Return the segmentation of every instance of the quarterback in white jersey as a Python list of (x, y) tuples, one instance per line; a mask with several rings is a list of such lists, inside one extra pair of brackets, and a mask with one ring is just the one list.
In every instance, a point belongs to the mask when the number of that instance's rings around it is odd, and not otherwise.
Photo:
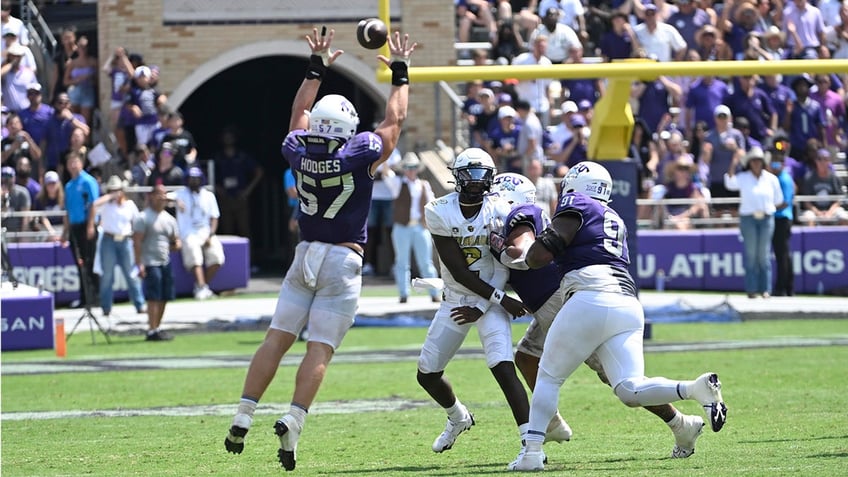
[(510, 210), (509, 204), (495, 195), (487, 195), (495, 173), (494, 163), (489, 154), (479, 148), (466, 149), (457, 157), (452, 168), (457, 191), (430, 202), (425, 208), (425, 218), (439, 256), (444, 286), (444, 299), (430, 326), (418, 360), (418, 382), (438, 404), (446, 410), (448, 418), (444, 432), (433, 442), (433, 452), (442, 452), (451, 448), (459, 434), (474, 425), (473, 416), (457, 398), (450, 384), (443, 375), (447, 365), (461, 346), (472, 326), (476, 323), (488, 366), (504, 393), (520, 432), (526, 430), (529, 414), (529, 404), (526, 391), (517, 376), (513, 360), (510, 316), (523, 316), (527, 311), (522, 303), (504, 294), (503, 289), (509, 272), (492, 254), (489, 247), (489, 232), (502, 228), (503, 220)]
[[(495, 195), (484, 195), (480, 212), (470, 218), (465, 218), (460, 209), (459, 193), (454, 192), (445, 196), (435, 199), (425, 206), (425, 216), (431, 234), (453, 238), (459, 245), (465, 257), (468, 270), (477, 273), (480, 278), (495, 288), (502, 289), (507, 282), (508, 270), (493, 257), (489, 250), (488, 235), (491, 230), (498, 230), (503, 227), (503, 220), (510, 211), (509, 204)], [(445, 264), (441, 262), (440, 269), (445, 288), (446, 299), (457, 301), (464, 297), (474, 297), (475, 301), (488, 303), (488, 299), (478, 296), (454, 278)]]

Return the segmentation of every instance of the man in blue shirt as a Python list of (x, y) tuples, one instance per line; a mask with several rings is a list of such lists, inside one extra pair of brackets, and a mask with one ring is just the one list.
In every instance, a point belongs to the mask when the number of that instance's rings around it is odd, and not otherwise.
[(80, 304), (86, 308), (95, 304), (98, 293), (98, 277), (93, 272), (93, 268), (97, 239), (97, 231), (89, 235), (87, 229), (87, 222), (89, 210), (92, 204), (100, 195), (99, 186), (96, 180), (89, 174), (83, 170), (83, 158), (78, 152), (72, 151), (66, 155), (66, 167), (72, 179), (65, 185), (65, 201), (66, 213), (62, 238), (62, 247), (70, 245), (79, 273), (81, 290), (80, 297)]
[(784, 167), (785, 149), (772, 145), (765, 155), (766, 163), (770, 171), (777, 176), (783, 193), (785, 207), (776, 211), (774, 215), (775, 219), (775, 226), (772, 241), (777, 273), (773, 292), (774, 296), (794, 296), (794, 274), (790, 248), (791, 230), (793, 219), (793, 203), (795, 192), (795, 184), (791, 175)]

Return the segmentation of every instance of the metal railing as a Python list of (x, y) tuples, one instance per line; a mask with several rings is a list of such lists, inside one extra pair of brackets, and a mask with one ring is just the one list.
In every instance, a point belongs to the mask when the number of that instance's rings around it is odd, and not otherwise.
[(443, 93), (447, 96), (451, 103), (449, 112), (450, 128), (450, 145), (453, 150), (468, 148), (470, 141), (467, 124), (461, 120), (464, 103), (461, 97), (457, 94), (449, 83), (442, 81), (434, 83), (435, 93), (435, 114), (434, 142), (442, 139), (442, 132), (444, 129), (442, 126), (443, 117), (441, 95)]
[[(700, 198), (694, 199), (690, 198), (668, 199), (636, 199), (637, 207), (652, 207), (650, 214), (652, 218), (648, 219), (638, 219), (637, 224), (640, 229), (663, 229), (668, 217), (662, 212), (664, 207), (672, 205), (692, 205), (701, 204), (709, 207), (715, 205), (729, 205), (738, 206), (741, 201), (738, 197), (732, 198), (714, 198), (708, 199)], [(696, 228), (739, 226), (739, 216), (728, 212), (722, 212), (720, 216), (700, 217), (691, 217), (687, 218), (689, 224)], [(808, 202), (839, 201), (848, 206), (848, 195), (829, 195), (825, 196), (811, 195), (802, 195), (794, 197), (795, 221), (799, 221), (798, 212), (803, 211), (802, 204)], [(824, 225), (837, 223), (835, 218), (814, 218), (813, 223)]]
[[(717, 204), (738, 206), (739, 198), (691, 199), (637, 199), (636, 204), (643, 207), (664, 207), (670, 205), (683, 205), (704, 204), (708, 206)], [(696, 228), (738, 226), (739, 218), (732, 214), (724, 214), (716, 217), (689, 218), (689, 223)], [(56, 233), (52, 234), (47, 231), (6, 231), (6, 237), (11, 242), (17, 242), (22, 241), (33, 242), (44, 241)], [(4, 221), (8, 218), (19, 217), (63, 217), (66, 211), (47, 211), (3, 212), (2, 217)], [(848, 205), (848, 197), (841, 195), (818, 196), (814, 195), (795, 196), (795, 205), (800, 211), (800, 205), (806, 202), (831, 201), (840, 201)], [(639, 219), (637, 223), (640, 229), (663, 229), (663, 224), (655, 218), (650, 219)], [(152, 190), (151, 186), (133, 186), (126, 188), (126, 194), (142, 194)], [(823, 225), (834, 224), (835, 220), (818, 218), (813, 222)], [(185, 186), (166, 186), (167, 192), (173, 192)]]
[[(44, 59), (45, 65), (51, 61), (57, 50), (58, 42), (35, 3), (31, 0), (21, 2), (21, 19), (26, 26), (30, 37), (30, 49), (36, 44), (40, 49)], [(53, 91), (48, 90), (54, 85), (46, 85), (47, 81), (41, 81), (47, 87), (49, 95), (53, 95)], [(43, 76), (42, 79), (46, 80), (48, 76)]]
[[(41, 242), (48, 241), (51, 237), (60, 236), (64, 225), (53, 225), (54, 231), (48, 230), (4, 231), (4, 237), (10, 242)], [(63, 217), (67, 214), (65, 210), (32, 210), (28, 211), (2, 211), (2, 220), (5, 230), (5, 222), (10, 218), (31, 218), (54, 217)], [(153, 186), (129, 186), (124, 189), (127, 196), (131, 199), (143, 198), (146, 193), (152, 191)], [(173, 200), (172, 194), (178, 190), (185, 188), (185, 186), (164, 186), (169, 195), (169, 200)], [(143, 199), (141, 199), (142, 203), (136, 200), (139, 209), (143, 209)], [(213, 191), (212, 186), (208, 185), (204, 187)]]

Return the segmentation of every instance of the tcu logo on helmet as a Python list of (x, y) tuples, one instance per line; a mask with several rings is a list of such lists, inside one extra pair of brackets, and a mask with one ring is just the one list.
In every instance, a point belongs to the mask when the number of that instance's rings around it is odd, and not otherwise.
[(597, 163), (589, 161), (585, 161), (577, 164), (569, 170), (562, 181), (562, 185), (564, 192), (572, 191), (582, 193), (591, 197), (605, 202), (609, 202), (612, 186), (612, 180), (607, 170), (601, 165)]
[(356, 113), (352, 106), (347, 100), (340, 101), (339, 108), (339, 109), (345, 113), (349, 113), (356, 114)]
[(498, 175), (494, 181), (494, 185), (497, 185), (500, 190), (509, 191), (514, 191), (517, 185), (514, 178), (508, 177), (502, 175)]

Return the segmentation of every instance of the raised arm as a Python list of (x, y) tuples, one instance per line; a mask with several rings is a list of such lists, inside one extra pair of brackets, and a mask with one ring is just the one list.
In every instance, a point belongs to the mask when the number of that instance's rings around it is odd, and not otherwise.
[(312, 34), (305, 37), (312, 52), (305, 77), (294, 99), (289, 127), (289, 131), (308, 128), (308, 112), (312, 107), (327, 69), (343, 52), (343, 50), (337, 50), (331, 53), (330, 49), (334, 34), (334, 30), (330, 30), (328, 36), (326, 26), (322, 26), (320, 35), (317, 28), (313, 28)]
[(580, 217), (572, 213), (563, 213), (552, 220), (551, 225), (537, 236), (535, 241), (530, 247), (527, 253), (525, 260), (529, 268), (533, 269), (542, 268), (552, 261), (555, 257), (563, 253), (573, 240), (575, 235), (582, 225), (582, 221)]
[(409, 36), (405, 33), (402, 38), (400, 33), (396, 31), (393, 35), (389, 35), (388, 42), (391, 58), (380, 55), (377, 58), (392, 70), (392, 88), (387, 102), (384, 120), (380, 123), (374, 132), (381, 137), (383, 143), (382, 156), (371, 165), (371, 173), (374, 174), (378, 166), (387, 160), (396, 147), (400, 133), (402, 124), (407, 115), (409, 82), (408, 71), (410, 57), (418, 43), (410, 43)]

